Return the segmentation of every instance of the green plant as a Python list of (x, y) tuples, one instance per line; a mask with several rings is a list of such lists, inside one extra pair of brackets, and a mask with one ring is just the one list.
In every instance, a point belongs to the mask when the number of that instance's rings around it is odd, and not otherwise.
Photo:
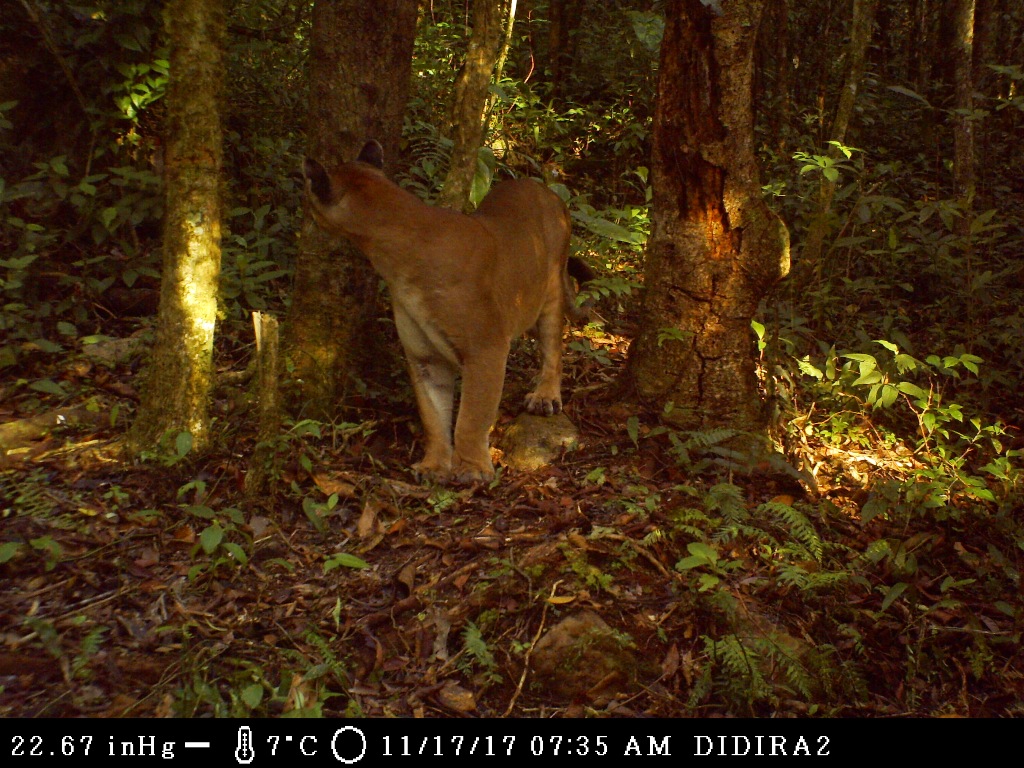
[[(212, 575), (223, 569), (228, 570), (246, 566), (250, 560), (246, 548), (251, 546), (251, 540), (244, 530), (244, 514), (238, 509), (228, 507), (217, 512), (205, 505), (183, 505), (183, 510), (203, 521), (208, 521), (208, 525), (200, 531), (197, 542), (190, 553), (194, 560), (200, 552), (208, 558), (197, 562), (188, 571), (189, 580), (194, 580), (202, 575)], [(244, 546), (237, 541), (242, 540)]]
[(464, 649), (475, 665), (481, 668), (484, 681), (489, 684), (501, 682), (501, 676), (498, 671), (498, 664), (479, 627), (473, 621), (467, 621), (463, 634)]

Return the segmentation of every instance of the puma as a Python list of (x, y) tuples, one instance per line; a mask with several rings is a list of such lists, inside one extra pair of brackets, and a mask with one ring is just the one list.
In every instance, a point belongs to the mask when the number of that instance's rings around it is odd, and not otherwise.
[[(328, 172), (318, 161), (304, 160), (305, 191), (314, 221), (327, 233), (347, 237), (364, 253), (389, 287), (397, 330), (406, 356), (426, 440), (423, 458), (412, 467), (417, 474), (463, 482), (486, 481), (495, 477), (487, 437), (497, 417), (511, 341), (529, 330), (538, 338), (542, 364), (535, 389), (526, 396), (525, 405), (530, 413), (550, 415), (561, 411), (562, 341), (566, 313), (573, 314), (575, 292), (568, 268), (571, 218), (559, 196), (533, 180), (505, 181), (496, 185), (471, 215), (431, 206), (384, 177), (381, 145), (371, 140), (356, 159)], [(452, 423), (456, 376), (462, 374), (461, 398), (453, 436)], [(592, 276), (586, 266), (574, 258), (573, 275), (582, 281)]]

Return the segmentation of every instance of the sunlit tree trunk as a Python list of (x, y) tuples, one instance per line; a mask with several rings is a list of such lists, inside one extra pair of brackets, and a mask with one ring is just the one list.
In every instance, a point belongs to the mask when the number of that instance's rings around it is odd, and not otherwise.
[(492, 75), (499, 55), (503, 39), (506, 0), (472, 0), (472, 33), (468, 42), (465, 62), (455, 81), (450, 123), (453, 146), (449, 168), (438, 200), (442, 205), (461, 210), (468, 210), (472, 182), (476, 172), (478, 151), (484, 139), (484, 117)]
[[(830, 140), (841, 144), (845, 142), (864, 68), (867, 49), (872, 37), (873, 21), (878, 0), (853, 0), (850, 40), (847, 50), (847, 69), (830, 135)], [(820, 269), (823, 243), (830, 229), (829, 221), (832, 203), (836, 189), (836, 182), (822, 176), (820, 185), (818, 208), (810, 223), (801, 253), (801, 262), (816, 270)], [(840, 150), (831, 144), (827, 153), (834, 159), (841, 158)]]
[(225, 10), (222, 0), (169, 0), (165, 16), (170, 49), (170, 77), (165, 101), (167, 113), (164, 166), (165, 206), (163, 237), (163, 268), (155, 344), (141, 387), (141, 406), (127, 438), (131, 452), (155, 449), (166, 434), (191, 433), (193, 450), (202, 450), (209, 442), (208, 400), (212, 384), (212, 357), (220, 266), (221, 212), (222, 121), (220, 111), (224, 64)]
[(651, 405), (672, 406), (665, 418), (679, 426), (698, 429), (723, 426), (757, 434), (763, 427), (754, 362), (751, 323), (760, 299), (788, 269), (788, 234), (782, 222), (765, 206), (754, 149), (751, 91), (754, 43), (764, 5), (763, 0), (727, 0), (716, 7), (698, 0), (668, 0), (660, 63), (657, 104), (653, 128), (653, 229), (648, 247), (640, 331), (631, 351), (629, 374), (639, 396)]
[[(418, 4), (409, 0), (378, 0), (372, 4), (356, 0), (318, 0), (314, 6), (310, 58), (310, 87), (306, 153), (329, 167), (355, 158), (366, 139), (376, 139), (384, 146), (386, 162), (398, 156), (403, 113), (407, 102)], [(292, 298), (285, 337), (286, 352), (297, 380), (302, 415), (323, 419), (335, 415), (357, 382), (379, 375), (382, 361), (390, 360), (380, 329), (379, 281), (365, 257), (349, 243), (339, 243), (320, 232), (307, 214), (301, 226)]]

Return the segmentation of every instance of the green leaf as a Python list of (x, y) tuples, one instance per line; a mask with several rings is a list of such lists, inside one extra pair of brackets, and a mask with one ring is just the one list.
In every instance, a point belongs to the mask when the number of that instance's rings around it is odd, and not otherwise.
[(639, 420), (635, 415), (628, 418), (626, 423), (627, 433), (634, 445), (638, 445), (639, 431)]
[(803, 374), (808, 375), (816, 379), (821, 380), (823, 376), (823, 372), (809, 362), (810, 361), (806, 358), (797, 361), (798, 368)]
[(117, 209), (113, 207), (106, 207), (100, 212), (99, 216), (100, 222), (107, 231), (111, 231), (112, 227), (111, 226), (113, 222), (117, 217), (118, 213)]
[(983, 359), (974, 355), (968, 354), (963, 354), (960, 358), (961, 363), (971, 372), (978, 376), (979, 369), (977, 364), (983, 362)]
[(200, 546), (207, 555), (212, 554), (222, 542), (224, 535), (224, 530), (216, 523), (203, 530), (200, 536)]
[(63, 351), (63, 347), (60, 345), (43, 338), (35, 339), (33, 343), (43, 352), (54, 354), (59, 353)]
[(880, 514), (886, 513), (889, 509), (887, 500), (881, 495), (875, 494), (870, 497), (860, 510), (860, 519), (862, 525), (867, 525), (869, 522)]
[(190, 452), (193, 446), (193, 438), (190, 432), (186, 431), (182, 431), (176, 436), (175, 443), (177, 457), (182, 458)]
[(687, 546), (690, 556), (679, 561), (676, 565), (676, 570), (685, 570), (696, 567), (704, 566), (717, 567), (718, 563), (718, 553), (715, 548), (703, 542), (692, 542)]
[(927, 400), (928, 396), (928, 392), (916, 385), (910, 382), (899, 382), (896, 386), (899, 391), (910, 396), (923, 400)]
[(861, 375), (857, 380), (853, 382), (853, 386), (863, 386), (876, 384), (882, 381), (883, 377), (879, 371), (875, 370), (868, 370)]
[(878, 403), (881, 407), (886, 408), (891, 407), (895, 402), (899, 393), (898, 389), (891, 385), (887, 384), (882, 386), (881, 395)]
[(0, 545), (0, 564), (8, 562), (15, 556), (22, 546), (19, 542), (5, 542)]
[(264, 693), (263, 687), (257, 683), (253, 683), (241, 689), (240, 697), (250, 710), (255, 709), (262, 701)]
[(41, 379), (29, 385), (30, 389), (48, 394), (52, 394), (61, 397), (66, 397), (68, 393), (62, 388), (60, 384), (49, 379)]
[(892, 91), (911, 98), (926, 106), (931, 107), (930, 103), (920, 94), (908, 88), (897, 85), (892, 85), (887, 88)]
[(907, 589), (909, 585), (903, 582), (898, 582), (890, 587), (887, 591), (882, 603), (881, 608), (883, 612)]
[(114, 38), (121, 47), (136, 52), (143, 52), (143, 48), (139, 42), (134, 36), (124, 33), (114, 33)]
[(573, 217), (582, 223), (588, 230), (604, 238), (629, 244), (643, 244), (645, 238), (641, 234), (633, 232), (618, 224), (599, 217), (591, 216), (578, 211), (573, 213)]
[(232, 556), (235, 561), (241, 565), (246, 565), (248, 562), (248, 556), (242, 547), (237, 543), (228, 541), (223, 543), (223, 548)]
[(324, 562), (324, 574), (338, 567), (346, 567), (356, 569), (361, 569), (368, 568), (369, 564), (360, 558), (348, 553), (338, 553)]
[(678, 571), (683, 571), (700, 567), (707, 565), (707, 562), (705, 558), (697, 556), (690, 556), (680, 560), (676, 563), (675, 568)]

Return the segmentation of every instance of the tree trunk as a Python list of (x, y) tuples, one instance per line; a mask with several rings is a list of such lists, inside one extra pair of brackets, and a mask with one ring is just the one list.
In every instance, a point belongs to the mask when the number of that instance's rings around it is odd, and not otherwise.
[[(379, 0), (373, 4), (352, 0), (316, 0), (312, 25), (307, 154), (330, 167), (355, 157), (366, 139), (376, 139), (384, 146), (386, 160), (397, 156), (408, 93), (418, 4), (409, 0)], [(297, 383), (304, 417), (329, 418), (337, 413), (341, 402), (362, 381), (378, 377), (391, 357), (380, 329), (379, 281), (365, 257), (349, 243), (338, 243), (320, 232), (307, 213), (300, 232), (292, 300), (284, 341)]]
[(964, 205), (964, 215), (960, 222), (959, 233), (965, 236), (969, 234), (971, 206), (975, 189), (975, 179), (973, 103), (973, 44), (975, 0), (957, 0), (954, 9), (954, 25), (955, 29), (954, 56), (955, 110), (954, 117), (954, 177), (956, 198)]
[(562, 96), (564, 89), (564, 82), (575, 55), (575, 47), (573, 31), (579, 24), (581, 19), (581, 0), (550, 0), (548, 14), (549, 27), (547, 52), (550, 69), (550, 80), (552, 93), (556, 96)]
[(787, 138), (791, 129), (790, 122), (792, 111), (792, 64), (789, 46), (789, 0), (778, 0), (774, 7), (775, 43), (774, 59), (775, 73), (774, 93), (775, 97), (775, 108), (772, 113), (776, 151), (781, 155), (787, 154)]
[(165, 204), (163, 239), (163, 269), (155, 345), (141, 388), (141, 405), (128, 436), (128, 449), (135, 453), (156, 448), (168, 433), (190, 432), (194, 451), (203, 449), (209, 442), (208, 400), (213, 376), (212, 357), (220, 266), (221, 212), (222, 121), (219, 109), (223, 81), (226, 16), (222, 0), (169, 0), (165, 17), (170, 45), (170, 78), (165, 101), (167, 111), (164, 176)]
[(763, 428), (750, 325), (761, 297), (788, 271), (788, 231), (763, 201), (754, 144), (751, 92), (754, 43), (765, 2), (761, 0), (728, 0), (720, 13), (700, 0), (668, 0), (659, 71), (658, 96), (653, 129), (653, 230), (648, 249), (640, 330), (631, 352), (629, 374), (639, 396), (648, 403), (666, 406), (666, 419), (679, 426), (696, 430), (722, 426), (755, 433)]
[(455, 81), (451, 118), (451, 136), (453, 147), (449, 166), (439, 199), (440, 204), (454, 209), (466, 211), (470, 209), (470, 193), (477, 166), (478, 153), (484, 139), (484, 117), (491, 78), (502, 44), (506, 3), (501, 0), (472, 0), (472, 32), (468, 44), (465, 62)]
[[(850, 40), (847, 52), (848, 66), (835, 117), (832, 124), (830, 140), (844, 144), (856, 101), (856, 96), (863, 74), (867, 48), (870, 43), (877, 0), (853, 0)], [(818, 209), (810, 224), (801, 253), (801, 261), (805, 266), (820, 270), (823, 244), (830, 228), (829, 221), (831, 206), (836, 190), (836, 182), (823, 177), (821, 181)], [(835, 145), (831, 145), (827, 153), (834, 159), (839, 159), (841, 152)]]

